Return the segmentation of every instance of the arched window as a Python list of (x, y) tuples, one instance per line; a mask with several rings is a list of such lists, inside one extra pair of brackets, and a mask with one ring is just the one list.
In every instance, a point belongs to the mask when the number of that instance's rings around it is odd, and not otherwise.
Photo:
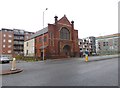
[(70, 33), (68, 29), (64, 27), (60, 30), (60, 39), (65, 39), (70, 40)]

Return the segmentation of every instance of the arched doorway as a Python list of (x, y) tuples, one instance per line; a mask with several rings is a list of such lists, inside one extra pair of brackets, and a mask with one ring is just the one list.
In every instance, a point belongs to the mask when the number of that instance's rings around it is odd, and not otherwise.
[(63, 53), (68, 56), (70, 56), (71, 48), (69, 45), (65, 45), (63, 48)]

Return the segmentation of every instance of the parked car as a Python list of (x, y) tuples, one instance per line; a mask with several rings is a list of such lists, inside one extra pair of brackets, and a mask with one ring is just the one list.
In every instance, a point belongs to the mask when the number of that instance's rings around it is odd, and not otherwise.
[(9, 63), (10, 61), (11, 60), (7, 57), (2, 57), (1, 55), (0, 59), (0, 63)]

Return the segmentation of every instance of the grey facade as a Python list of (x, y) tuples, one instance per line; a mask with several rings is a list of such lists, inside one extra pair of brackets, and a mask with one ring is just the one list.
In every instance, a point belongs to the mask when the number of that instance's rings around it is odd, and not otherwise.
[(24, 53), (24, 41), (25, 41), (31, 37), (29, 36), (33, 34), (33, 32), (28, 32), (23, 30), (17, 29), (13, 29), (14, 37), (14, 44), (13, 45), (14, 49), (13, 49), (15, 56), (16, 54), (19, 55), (23, 55)]
[(96, 38), (92, 36), (90, 37), (89, 38), (91, 45), (91, 51), (92, 53), (96, 53)]
[(108, 54), (115, 54), (120, 53), (120, 49), (119, 51), (120, 47), (120, 43), (119, 45), (120, 39), (120, 32), (119, 34), (117, 33), (118, 34), (114, 34), (103, 36), (97, 37), (96, 42), (96, 49), (97, 53), (102, 55), (105, 54), (105, 55)]
[(24, 34), (25, 34), (23, 30), (14, 29), (13, 31), (14, 33), (14, 42), (13, 47), (14, 45), (14, 51), (13, 49), (14, 53), (14, 54), (21, 55), (23, 54), (24, 42)]

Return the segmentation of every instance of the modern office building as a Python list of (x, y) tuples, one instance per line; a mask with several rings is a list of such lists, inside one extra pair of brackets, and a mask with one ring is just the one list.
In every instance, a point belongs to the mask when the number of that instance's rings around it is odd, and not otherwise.
[(103, 36), (100, 36), (96, 38), (96, 50), (98, 54), (115, 54), (120, 53), (120, 33), (116, 33), (116, 34), (107, 35)]

